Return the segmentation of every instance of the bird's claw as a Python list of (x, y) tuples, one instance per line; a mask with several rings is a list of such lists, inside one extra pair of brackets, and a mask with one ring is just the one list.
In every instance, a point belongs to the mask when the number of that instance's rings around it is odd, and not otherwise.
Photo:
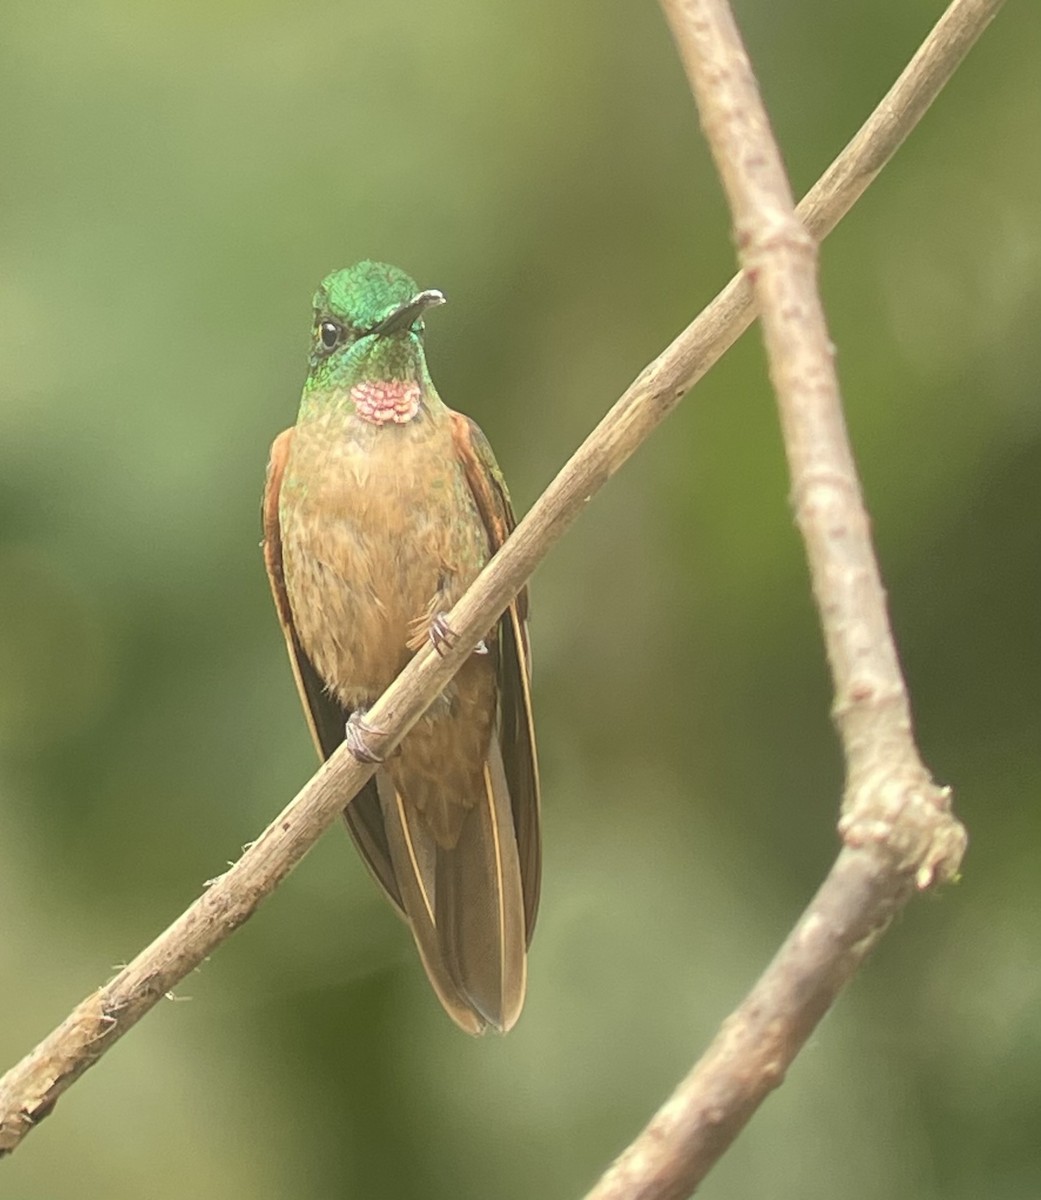
[[(429, 639), (435, 651), (442, 657), (453, 647), (457, 636), (448, 623), (447, 614), (439, 611), (434, 617), (429, 628)], [(474, 648), (472, 653), (478, 655), (486, 655), (490, 652), (486, 642), (483, 638)]]
[(439, 612), (434, 616), (429, 629), (429, 639), (434, 650), (442, 657), (452, 648), (456, 637), (447, 620), (447, 613)]
[(373, 752), (370, 748), (366, 739), (371, 736), (380, 736), (382, 732), (365, 724), (363, 717), (365, 709), (353, 711), (348, 719), (345, 728), (345, 742), (352, 755), (363, 764), (374, 765), (380, 765), (385, 761), (383, 757)]

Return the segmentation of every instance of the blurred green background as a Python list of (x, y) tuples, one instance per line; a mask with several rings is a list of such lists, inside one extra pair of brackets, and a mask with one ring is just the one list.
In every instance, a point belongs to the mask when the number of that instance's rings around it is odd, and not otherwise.
[[(258, 503), (269, 441), (296, 416), (315, 284), (326, 271), (369, 255), (395, 262), (451, 300), (427, 322), (430, 365), (444, 397), (483, 424), (523, 512), (610, 403), (733, 272), (727, 219), (676, 56), (654, 3), (344, 3), (7, 0), (0, 66), (0, 1067), (6, 1067), (172, 919), (290, 797), (314, 767), (259, 557)], [(409, 940), (336, 828), (260, 913), (74, 1088), (0, 1173), (0, 1194), (13, 1200), (516, 1198), (579, 1196), (663, 1099), (761, 969), (831, 863), (841, 767), (828, 715), (829, 689), (757, 333), (747, 336), (595, 502), (534, 578), (536, 697), (544, 775), (546, 872), (526, 1014), (507, 1040), (468, 1041), (438, 1009)], [(853, 434), (926, 760), (955, 793), (973, 840), (961, 884), (912, 905), (703, 1191), (704, 1197), (1026, 1199), (1041, 1190), (1039, 501), (1041, 486), (1038, 8), (1009, 4), (915, 135), (823, 250), (823, 285)], [(804, 192), (889, 86), (943, 6), (933, 2), (745, 3), (737, 9), (798, 192)]]

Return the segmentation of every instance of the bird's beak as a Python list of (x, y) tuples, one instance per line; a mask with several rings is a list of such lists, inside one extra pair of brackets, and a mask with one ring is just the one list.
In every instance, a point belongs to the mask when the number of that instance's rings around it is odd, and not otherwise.
[(371, 329), (369, 333), (381, 336), (398, 332), (408, 329), (426, 309), (445, 303), (445, 296), (438, 290), (432, 289), (421, 292), (389, 314)]

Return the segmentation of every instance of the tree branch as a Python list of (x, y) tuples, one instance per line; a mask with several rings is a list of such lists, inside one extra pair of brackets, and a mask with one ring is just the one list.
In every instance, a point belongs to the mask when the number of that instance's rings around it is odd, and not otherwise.
[[(821, 888), (776, 957), (687, 1078), (591, 1192), (586, 1200), (672, 1200), (690, 1194), (783, 1076), (803, 1043), (913, 891), (955, 876), (965, 849), (966, 833), (949, 811), (949, 790), (932, 783), (912, 739), (910, 707), (886, 613), (885, 599), (844, 421), (831, 345), (816, 285), (817, 244), (798, 216), (752, 70), (726, 0), (662, 0), (730, 204), (740, 260), (758, 302), (792, 482), (792, 502), (806, 550), (835, 690), (833, 711), (845, 754), (847, 777), (839, 828), (845, 846)], [(892, 92), (902, 92), (911, 79), (947, 77), (928, 51), (941, 45), (952, 58), (960, 57), (1001, 5), (977, 2), (953, 5)], [(894, 120), (889, 96), (880, 109)]]
[[(0, 1155), (14, 1150), (71, 1084), (250, 915), (301, 859), (373, 771), (341, 748), (317, 773), (241, 857), (174, 922), (107, 984), (87, 998), (48, 1036), (0, 1080)], [(444, 660), (428, 649), (419, 652), (368, 715), (367, 722), (384, 733), (371, 739), (374, 752), (386, 754), (403, 737), (593, 495), (752, 322), (752, 293), (741, 275), (733, 280), (693, 323), (639, 375), (537, 501), (506, 544), (455, 607), (448, 620), (459, 635)], [(803, 207), (812, 232), (822, 237), (840, 220), (910, 131), (1000, 4), (1000, 0), (958, 0), (924, 46), (892, 92), (808, 196)], [(836, 991), (863, 953), (849, 950), (840, 955), (830, 950)], [(835, 901), (828, 901), (829, 879), (818, 898), (825, 929), (843, 928)], [(808, 915), (792, 938), (811, 943), (821, 934)], [(934, 864), (929, 876), (953, 869), (953, 856)], [(862, 874), (867, 858), (857, 856), (848, 871)], [(863, 887), (870, 894), (874, 877), (868, 872)], [(849, 936), (860, 942), (859, 927), (850, 926)], [(842, 886), (838, 899), (849, 901), (849, 887)]]

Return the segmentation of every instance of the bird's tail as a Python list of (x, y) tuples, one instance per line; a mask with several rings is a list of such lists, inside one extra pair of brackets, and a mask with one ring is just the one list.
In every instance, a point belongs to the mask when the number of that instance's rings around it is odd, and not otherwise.
[(444, 1008), (460, 1027), (471, 1034), (482, 1034), (488, 1026), (505, 1033), (515, 1024), (523, 1005), (526, 983), (526, 931), (524, 902), (511, 804), (498, 743), (494, 736), (482, 775), (481, 790), (466, 814), (454, 847), (439, 846), (420, 814), (412, 808), (383, 772), (379, 773), (378, 784), (388, 842), (400, 894), (427, 975)]

